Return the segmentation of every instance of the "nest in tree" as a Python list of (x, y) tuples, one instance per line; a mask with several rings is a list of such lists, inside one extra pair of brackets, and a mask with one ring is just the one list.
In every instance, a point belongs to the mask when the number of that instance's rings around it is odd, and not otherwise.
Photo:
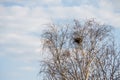
[(74, 42), (78, 44), (82, 43), (83, 39), (81, 38), (74, 38)]

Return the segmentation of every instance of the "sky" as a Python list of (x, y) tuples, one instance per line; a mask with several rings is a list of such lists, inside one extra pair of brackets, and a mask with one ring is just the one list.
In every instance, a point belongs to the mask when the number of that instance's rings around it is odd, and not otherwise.
[(60, 24), (64, 23), (68, 23), (71, 21), (69, 20), (78, 19), (85, 19), (94, 18), (101, 23), (109, 24), (115, 28), (115, 35), (117, 42), (119, 42), (120, 36), (119, 37), (120, 31), (120, 0), (0, 0), (0, 80), (40, 80), (41, 76), (39, 75), (38, 75), (40, 68), (40, 64), (39, 62), (42, 58), (43, 57), (41, 53), (42, 49), (41, 50), (41, 45), (40, 36), (43, 30), (47, 28), (46, 24), (53, 23)]

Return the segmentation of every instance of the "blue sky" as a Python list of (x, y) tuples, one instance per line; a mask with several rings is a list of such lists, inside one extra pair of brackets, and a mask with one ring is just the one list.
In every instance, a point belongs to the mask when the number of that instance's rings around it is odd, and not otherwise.
[(94, 18), (101, 23), (109, 24), (115, 27), (115, 35), (118, 42), (119, 42), (120, 36), (119, 37), (120, 31), (120, 0), (0, 0), (0, 80), (40, 80), (40, 76), (38, 76), (39, 68), (39, 60), (41, 60), (43, 56), (41, 54), (42, 49), (41, 48), (40, 34), (41, 34), (43, 30), (48, 28), (44, 25), (50, 23), (55, 22), (59, 24), (63, 23), (63, 21), (68, 22), (72, 19), (76, 18), (77, 19), (85, 19)]

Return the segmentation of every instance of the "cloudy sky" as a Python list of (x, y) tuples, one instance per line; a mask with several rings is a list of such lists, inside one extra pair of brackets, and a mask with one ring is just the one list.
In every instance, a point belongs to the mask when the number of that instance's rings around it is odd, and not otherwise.
[(120, 0), (0, 0), (0, 80), (39, 80), (40, 76), (38, 76), (39, 68), (39, 60), (42, 58), (41, 51), (40, 34), (43, 32), (41, 31), (47, 28), (45, 25), (46, 24), (54, 22), (58, 24), (60, 24), (64, 22), (66, 22), (66, 23), (75, 18), (78, 19), (85, 19), (94, 18), (102, 23), (108, 24), (114, 26), (116, 30), (115, 34), (119, 42), (120, 36), (119, 37), (120, 31)]

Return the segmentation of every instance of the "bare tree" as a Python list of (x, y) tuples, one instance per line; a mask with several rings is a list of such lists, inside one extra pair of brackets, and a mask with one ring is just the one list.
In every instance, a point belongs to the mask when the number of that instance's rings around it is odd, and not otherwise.
[(41, 66), (40, 73), (43, 74), (42, 76), (44, 80), (120, 80), (120, 54), (119, 50), (116, 46), (113, 34), (112, 33), (112, 27), (107, 25), (101, 24), (93, 20), (87, 20), (83, 22), (77, 21), (79, 20), (74, 20), (74, 25), (67, 25), (63, 27), (59, 27), (55, 25), (49, 25), (50, 28), (46, 31), (44, 32), (42, 36), (44, 40), (43, 47), (43, 53), (48, 55), (47, 59), (41, 61)]

